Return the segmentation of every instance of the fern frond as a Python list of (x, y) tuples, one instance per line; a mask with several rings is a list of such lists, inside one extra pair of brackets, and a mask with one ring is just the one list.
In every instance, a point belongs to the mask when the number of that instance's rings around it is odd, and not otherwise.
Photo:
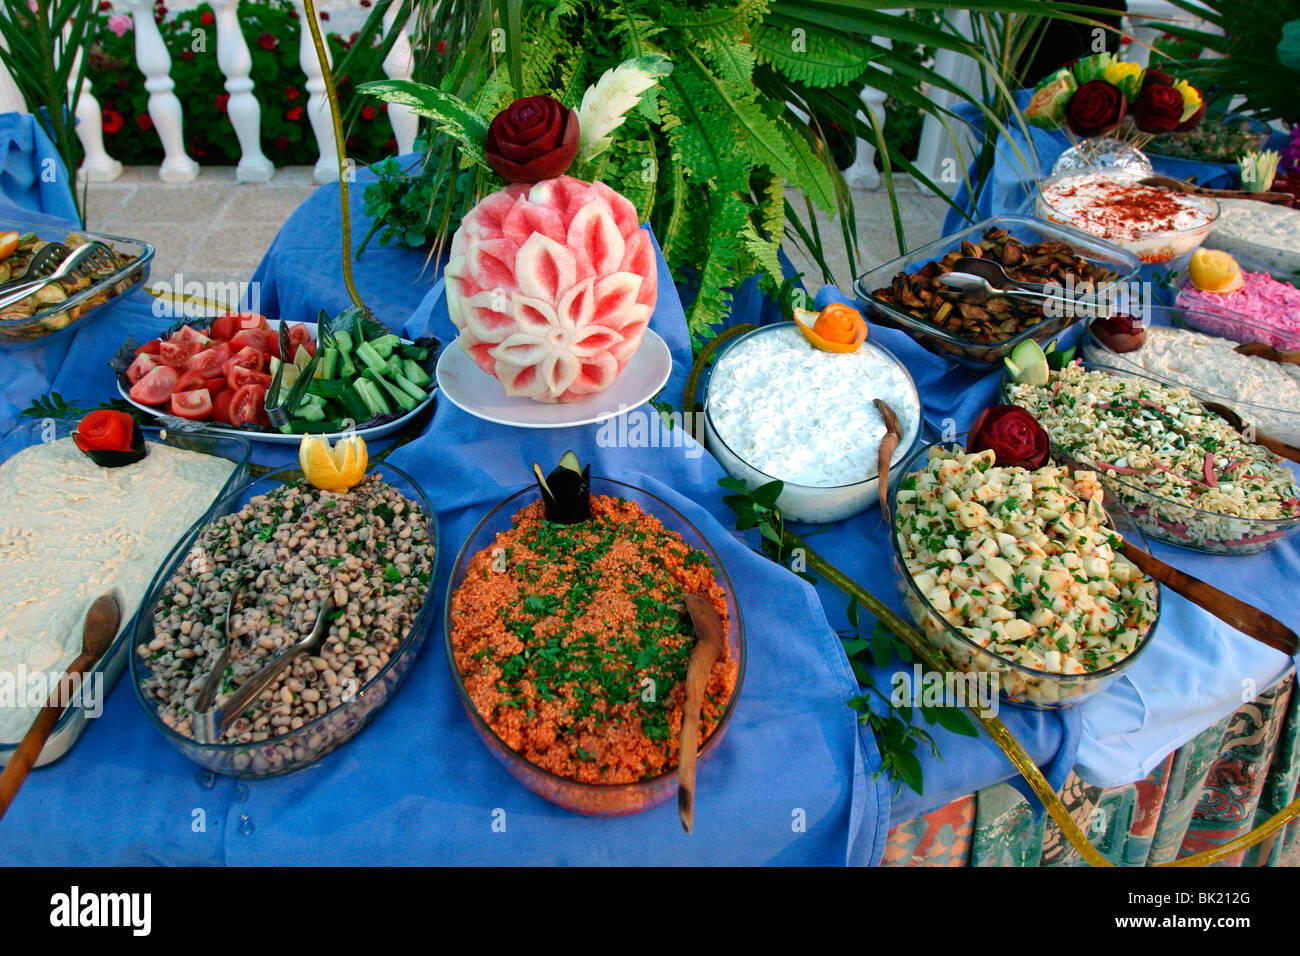
[(745, 250), (742, 234), (752, 207), (733, 192), (714, 192), (707, 208), (710, 227), (707, 254), (699, 275), (699, 288), (688, 317), (688, 328), (693, 335), (707, 336), (714, 326), (725, 320), (729, 313), (733, 287), (739, 283), (737, 263)]
[(749, 167), (748, 157), (734, 146), (742, 134), (735, 122), (735, 115), (719, 97), (711, 83), (689, 64), (684, 64), (662, 80), (664, 95), (661, 99), (661, 126), (672, 144), (674, 157), (685, 168), (688, 180), (725, 192), (731, 192), (747, 186)]
[(843, 34), (835, 34), (828, 31), (810, 31), (796, 23), (769, 17), (764, 23), (756, 27), (752, 35), (752, 41), (758, 60), (792, 81), (815, 88), (827, 88), (856, 82), (880, 52), (875, 46)]

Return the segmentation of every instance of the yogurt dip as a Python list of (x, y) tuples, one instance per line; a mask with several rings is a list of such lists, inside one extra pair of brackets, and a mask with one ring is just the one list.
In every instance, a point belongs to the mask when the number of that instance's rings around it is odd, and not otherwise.
[(1041, 185), (1038, 196), (1038, 213), (1045, 218), (1075, 227), (1128, 249), (1146, 263), (1161, 263), (1192, 251), (1204, 241), (1218, 215), (1216, 200), (1121, 179), (1102, 173), (1086, 173), (1049, 180)]
[(764, 327), (736, 341), (718, 361), (709, 383), (705, 414), (711, 450), (732, 475), (755, 485), (777, 478), (787, 483), (779, 504), (788, 518), (805, 521), (835, 521), (866, 509), (877, 500), (877, 455), (886, 427), (873, 401), (877, 397), (888, 403), (898, 418), (903, 435), (891, 461), (900, 462), (918, 436), (921, 416), (920, 397), (908, 372), (889, 352), (867, 341), (854, 353), (833, 353), (815, 349), (792, 323)]
[(1237, 199), (1220, 200), (1221, 216), (1214, 224), (1210, 237), (1213, 246), (1235, 255), (1254, 260), (1267, 267), (1285, 272), (1300, 272), (1300, 210), (1253, 200)]
[(97, 596), (116, 590), (124, 623), (132, 619), (159, 564), (183, 534), (205, 513), (234, 470), (231, 460), (150, 442), (148, 456), (135, 464), (113, 469), (100, 468), (81, 453), (70, 437), (25, 448), (0, 466), (0, 563), (8, 594), (0, 612), (0, 680), (13, 683), (14, 706), (0, 706), (0, 743), (15, 744), (23, 737), (44, 701), (27, 701), (25, 691), (33, 675), (46, 675), (46, 683), (58, 675), (81, 653), (83, 617)]
[(1152, 325), (1146, 328), (1145, 344), (1139, 349), (1118, 355), (1106, 351), (1101, 358), (1109, 364), (1131, 363), (1154, 377), (1189, 387), (1229, 406), (1262, 433), (1291, 444), (1300, 444), (1300, 367), (1278, 363), (1234, 351), (1236, 341), (1179, 328)]
[[(1264, 272), (1242, 271), (1243, 286), (1233, 292), (1219, 293), (1202, 291), (1189, 282), (1178, 291), (1177, 304), (1182, 308), (1221, 315), (1230, 319), (1243, 319), (1264, 330), (1259, 340), (1280, 349), (1300, 349), (1300, 288), (1276, 279)], [(1225, 327), (1224, 334), (1239, 338), (1239, 330), (1235, 325), (1230, 329)]]

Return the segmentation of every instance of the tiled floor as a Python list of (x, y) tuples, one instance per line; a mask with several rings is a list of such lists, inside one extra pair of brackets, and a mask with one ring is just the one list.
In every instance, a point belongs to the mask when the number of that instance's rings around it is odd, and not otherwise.
[[(158, 249), (152, 271), (153, 281), (173, 284), (178, 271), (187, 281), (220, 282), (248, 280), (284, 220), (315, 188), (310, 167), (280, 168), (271, 182), (260, 184), (236, 183), (232, 167), (204, 167), (197, 181), (181, 185), (160, 183), (155, 168), (131, 167), (116, 182), (90, 184), (87, 203), (89, 230), (148, 240)], [(888, 196), (880, 191), (857, 190), (853, 193), (861, 253), (858, 272), (898, 255)], [(908, 181), (900, 186), (900, 207), (908, 241), (913, 245), (938, 237), (946, 207), (942, 200), (921, 192)], [(819, 222), (836, 282), (847, 291), (854, 275), (841, 241), (839, 227), (822, 214)], [(796, 248), (788, 250), (797, 268), (805, 272), (808, 286), (815, 288), (823, 284), (820, 270)], [(800, 209), (804, 202), (794, 190), (790, 197)]]

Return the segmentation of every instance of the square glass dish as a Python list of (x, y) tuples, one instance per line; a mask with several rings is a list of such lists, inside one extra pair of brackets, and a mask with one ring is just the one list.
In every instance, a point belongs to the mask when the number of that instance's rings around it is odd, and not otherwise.
[[(1079, 257), (1111, 274), (1108, 281), (1126, 290), (1142, 266), (1137, 257), (1115, 245), (1068, 226), (1020, 215), (998, 215), (939, 239), (864, 273), (855, 281), (854, 290), (869, 319), (902, 330), (922, 346), (967, 368), (985, 370), (998, 365), (1020, 343), (1032, 339), (1044, 345), (1080, 317), (1083, 310), (1064, 307), (1052, 311), (1060, 312), (998, 340), (987, 341), (949, 329), (933, 321), (919, 317), (875, 294), (891, 285), (899, 274), (912, 274), (962, 248), (963, 243), (978, 245), (989, 229), (1003, 229), (1022, 244), (1058, 242), (1069, 246)], [(1009, 297), (993, 296), (990, 303)]]
[[(97, 316), (99, 307), (147, 281), (155, 251), (152, 245), (144, 241), (104, 234), (81, 232), (59, 235), (44, 225), (38, 230), (24, 230), (22, 223), (7, 225), (12, 231), (35, 231), (42, 240), (62, 242), (73, 248), (87, 241), (99, 241), (108, 246), (120, 260), (120, 265), (107, 274), (99, 275), (89, 281), (70, 277), (58, 283), (61, 300), (54, 302), (38, 301), (39, 292), (21, 300), (0, 313), (0, 346), (27, 346), (42, 344), (52, 336), (62, 334)], [(53, 294), (45, 293), (45, 298), (52, 298)]]
[[(107, 651), (86, 676), (87, 698), (76, 697), (61, 716), (35, 764), (39, 766), (58, 760), (71, 748), (92, 717), (94, 708), (103, 705), (104, 697), (124, 668), (129, 633), (134, 630), (134, 620), (149, 581), (147, 572), (137, 587), (131, 587), (123, 594), (120, 581), (114, 580), (94, 589), (98, 593), (116, 586), (123, 602), (119, 632)], [(226, 459), (233, 465), (229, 477), (209, 501), (200, 504), (199, 525), (205, 520), (215, 502), (246, 477), (251, 444), (241, 437), (168, 433), (147, 427), (143, 431), (147, 445), (162, 445)], [(21, 422), (0, 439), (0, 462), (7, 462), (14, 456), (33, 447), (69, 438), (73, 428), (72, 424), (47, 419), (43, 421)], [(74, 590), (81, 580), (60, 579), (52, 557), (47, 569), (57, 583), (51, 585), (50, 592)], [(37, 530), (29, 526), (20, 530), (23, 551), (41, 546)], [(0, 744), (0, 767), (8, 762), (17, 746), (17, 740)], [(9, 540), (10, 532), (0, 526), (0, 538), (18, 554), (19, 542)], [(0, 612), (0, 631), (7, 630), (4, 617), (18, 611), (12, 606)], [(170, 548), (158, 559), (166, 562), (168, 553), (174, 554), (176, 541), (172, 541)], [(159, 506), (165, 506), (165, 489), (159, 489)], [(5, 559), (0, 558), (0, 569), (14, 570)], [(190, 532), (182, 530), (177, 539), (182, 541)], [(7, 575), (11, 588), (16, 584), (11, 573)], [(143, 515), (138, 519), (145, 522), (149, 516)]]
[(1199, 399), (1228, 406), (1259, 432), (1292, 445), (1300, 445), (1300, 366), (1277, 363), (1266, 358), (1235, 353), (1237, 343), (1270, 342), (1269, 330), (1237, 317), (1174, 307), (1150, 306), (1144, 345), (1134, 350), (1118, 354), (1100, 340), (1090, 325), (1082, 337), (1082, 355), (1089, 362), (1136, 372), (1168, 384), (1190, 388)]

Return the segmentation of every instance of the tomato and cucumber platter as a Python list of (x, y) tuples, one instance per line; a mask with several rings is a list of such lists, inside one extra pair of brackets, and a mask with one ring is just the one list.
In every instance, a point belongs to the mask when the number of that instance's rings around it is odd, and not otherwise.
[[(290, 323), (285, 327), (291, 355), (281, 356), (280, 322), (252, 312), (186, 321), (141, 346), (130, 338), (111, 360), (122, 398), (149, 414), (188, 420), (205, 432), (243, 435), (251, 440), (298, 444), (303, 433), (337, 435), (353, 424), (357, 434), (366, 439), (382, 438), (403, 427), (433, 401), (437, 388), (430, 371), (436, 363), (438, 343), (433, 339), (416, 342), (400, 338), (372, 322), (356, 323), (336, 332), (318, 357), (317, 323)], [(280, 428), (272, 427), (264, 402), (278, 369), (282, 379), (281, 394), (286, 394), (315, 357), (311, 380)]]

